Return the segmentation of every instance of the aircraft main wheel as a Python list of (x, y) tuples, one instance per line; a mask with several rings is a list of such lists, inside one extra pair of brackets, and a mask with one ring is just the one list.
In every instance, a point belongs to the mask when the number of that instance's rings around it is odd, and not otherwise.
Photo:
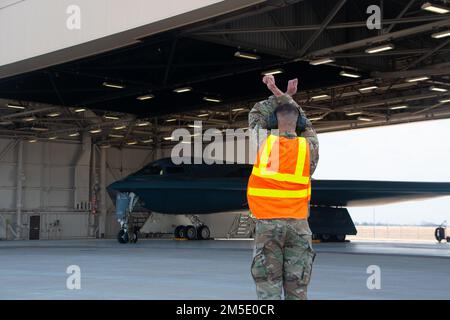
[(180, 227), (178, 233), (178, 237), (181, 238), (186, 238), (187, 236), (187, 227), (185, 226), (178, 226)]
[(197, 230), (194, 226), (190, 225), (186, 227), (186, 235), (189, 240), (196, 240), (197, 238)]
[(125, 230), (121, 229), (118, 233), (117, 238), (119, 243), (125, 244), (123, 243), (128, 243), (129, 239), (128, 233)]
[(201, 226), (200, 226), (197, 231), (199, 241), (200, 240), (205, 240), (210, 238), (210, 229), (205, 225)]
[(344, 242), (346, 238), (346, 235), (344, 234), (339, 234), (334, 237), (336, 237), (336, 241), (340, 242)]
[(321, 234), (321, 240), (325, 242), (326, 242), (330, 241), (331, 237), (331, 235), (327, 234)]
[(184, 229), (184, 226), (180, 225), (176, 227), (174, 231), (174, 234), (175, 238), (181, 238), (180, 232), (183, 227)]

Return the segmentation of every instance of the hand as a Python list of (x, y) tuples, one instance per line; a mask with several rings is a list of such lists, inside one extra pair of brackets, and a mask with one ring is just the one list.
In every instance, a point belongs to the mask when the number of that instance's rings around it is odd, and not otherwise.
[(298, 79), (296, 77), (295, 79), (289, 80), (287, 89), (286, 94), (287, 94), (292, 97), (292, 96), (296, 94), (297, 92)]
[(266, 84), (269, 90), (277, 97), (283, 95), (283, 92), (276, 86), (274, 77), (272, 76), (274, 75), (268, 75), (264, 76), (262, 81)]

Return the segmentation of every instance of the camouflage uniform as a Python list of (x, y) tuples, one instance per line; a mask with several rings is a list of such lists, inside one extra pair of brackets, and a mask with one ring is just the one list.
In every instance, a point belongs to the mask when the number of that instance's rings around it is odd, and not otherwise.
[[(293, 219), (265, 219), (256, 221), (254, 254), (251, 271), (256, 287), (258, 299), (264, 299), (279, 300), (284, 289), (284, 299), (307, 299), (307, 289), (310, 279), (315, 253), (312, 247), (312, 234), (307, 220)], [(267, 118), (275, 109), (279, 105), (285, 103), (294, 103), (299, 109), (301, 114), (306, 117), (305, 113), (289, 95), (285, 94), (280, 97), (271, 96), (266, 100), (256, 103), (249, 115), (249, 126), (259, 145), (262, 141), (257, 137), (259, 130), (267, 128)], [(311, 176), (316, 168), (319, 157), (319, 145), (317, 135), (310, 121), (307, 119), (305, 131), (300, 134), (308, 140), (310, 151), (310, 170)]]

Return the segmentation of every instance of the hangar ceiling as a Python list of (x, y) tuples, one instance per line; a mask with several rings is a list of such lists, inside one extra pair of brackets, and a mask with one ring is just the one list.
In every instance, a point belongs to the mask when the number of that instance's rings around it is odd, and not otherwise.
[[(450, 3), (445, 1), (399, 0), (382, 1), (348, 0), (265, 1), (266, 2), (245, 10), (147, 38), (134, 45), (40, 70), (0, 80), (0, 135), (28, 137), (31, 141), (38, 139), (78, 139), (84, 131), (102, 145), (147, 145), (158, 140), (171, 143), (163, 138), (174, 128), (186, 127), (195, 120), (202, 120), (206, 127), (231, 128), (247, 126), (247, 114), (254, 103), (266, 97), (269, 93), (261, 82), (261, 74), (268, 71), (280, 72), (274, 77), (283, 88), (289, 79), (299, 77), (301, 91), (294, 97), (303, 107), (319, 132), (450, 117), (450, 10)], [(366, 23), (368, 6), (378, 4), (382, 13), (381, 29), (368, 30)], [(438, 8), (441, 13), (429, 11)]]

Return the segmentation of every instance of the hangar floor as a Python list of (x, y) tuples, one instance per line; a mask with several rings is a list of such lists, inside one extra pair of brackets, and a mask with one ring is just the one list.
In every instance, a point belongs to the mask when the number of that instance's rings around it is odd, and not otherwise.
[[(121, 245), (112, 240), (75, 240), (71, 241), (17, 241), (0, 242), (0, 299), (255, 299), (254, 287), (249, 271), (252, 254), (252, 241), (239, 240), (229, 241), (200, 241), (194, 242), (162, 240), (143, 240), (134, 245)], [(310, 299), (450, 299), (450, 247), (446, 244), (412, 244), (352, 242), (344, 244), (315, 244), (317, 256), (310, 289)], [(66, 268), (70, 265), (78, 265), (81, 269), (81, 290), (66, 290)], [(368, 265), (378, 265), (381, 269), (381, 290), (370, 290), (365, 286), (368, 276), (366, 272)]]

